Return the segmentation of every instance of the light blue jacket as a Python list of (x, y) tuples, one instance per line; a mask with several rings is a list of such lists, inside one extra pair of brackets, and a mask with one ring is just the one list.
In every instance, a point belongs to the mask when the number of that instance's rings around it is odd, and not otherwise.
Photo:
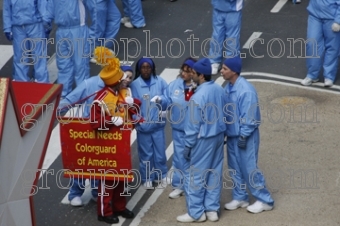
[(214, 9), (219, 11), (228, 12), (233, 12), (242, 10), (243, 6), (243, 0), (212, 0), (211, 3)]
[[(138, 123), (136, 126), (136, 130), (140, 132), (150, 133), (156, 130), (161, 129), (165, 127), (166, 122), (165, 118), (159, 116), (160, 111), (165, 111), (167, 106), (167, 100), (163, 97), (163, 94), (168, 85), (167, 85), (166, 81), (159, 76), (155, 76), (151, 76), (150, 86), (147, 85), (144, 80), (140, 76), (132, 82), (130, 86), (133, 97), (138, 99), (141, 101), (141, 105), (140, 109), (141, 115), (144, 118), (145, 122), (141, 124)], [(162, 100), (160, 104), (149, 101), (156, 95), (161, 96)]]
[(339, 24), (340, 24), (340, 0), (310, 0), (309, 4), (307, 8), (308, 12), (313, 16), (317, 18), (322, 19), (333, 20)]
[(37, 23), (42, 21), (42, 15), (45, 11), (46, 1), (48, 0), (3, 0), (3, 32), (11, 32), (12, 26), (19, 25), (24, 25)]
[(105, 84), (101, 78), (97, 75), (85, 80), (79, 85), (70, 93), (62, 100), (61, 100), (59, 104), (58, 109), (64, 109), (59, 111), (62, 113), (66, 111), (68, 111), (68, 107), (64, 108), (66, 106), (70, 106), (75, 104), (75, 103), (79, 104), (83, 104), (85, 105), (84, 110), (82, 113), (84, 118), (88, 118), (90, 117), (90, 113), (91, 105), (96, 95), (95, 93), (99, 91), (105, 87)]
[(241, 135), (244, 136), (249, 137), (254, 130), (259, 127), (261, 118), (259, 105), (257, 93), (255, 89), (252, 84), (248, 82), (245, 78), (239, 76), (234, 85), (229, 84), (225, 86), (225, 97), (226, 102), (223, 111), (225, 113), (226, 133), (225, 135), (229, 137), (236, 137)]
[(185, 129), (184, 127), (185, 135), (185, 146), (192, 148), (197, 142), (197, 138), (207, 138), (212, 137), (225, 132), (226, 127), (223, 121), (223, 117), (224, 93), (223, 88), (212, 81), (208, 81), (198, 86), (194, 94), (190, 99), (186, 114)]
[[(80, 24), (80, 15), (79, 4), (78, 0), (49, 0), (47, 4), (47, 8), (46, 13), (43, 14), (43, 20), (50, 23), (54, 20), (54, 23), (60, 27), (68, 27), (79, 26)], [(85, 7), (85, 5), (86, 1), (83, 1)], [(85, 17), (85, 21), (86, 23), (86, 19)]]

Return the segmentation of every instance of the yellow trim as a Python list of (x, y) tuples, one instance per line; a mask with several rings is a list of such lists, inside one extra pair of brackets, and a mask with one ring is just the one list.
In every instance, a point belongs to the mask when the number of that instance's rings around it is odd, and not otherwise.
[[(72, 118), (72, 117), (61, 117), (60, 120), (58, 120), (61, 125), (68, 124), (72, 122), (73, 123), (77, 123), (86, 124), (88, 123), (83, 123), (89, 121), (90, 119), (91, 118), (87, 118), (77, 119), (67, 120), (67, 118)], [(126, 122), (123, 124), (128, 125), (133, 125), (133, 123), (131, 122)], [(67, 122), (68, 123), (63, 123), (63, 122)], [(73, 117), (73, 119), (74, 118), (76, 117)]]
[[(101, 173), (95, 173), (79, 172), (71, 172), (65, 171), (64, 174), (67, 175), (75, 175), (79, 176), (77, 175), (90, 176), (102, 176), (103, 174)], [(124, 177), (128, 178), (132, 178), (133, 180), (133, 175), (116, 174), (105, 174), (104, 173), (105, 177), (116, 177), (118, 176), (120, 178), (124, 178)]]
[[(59, 85), (58, 84), (54, 84), (50, 90), (49, 88), (49, 90), (42, 98), (37, 104), (38, 106), (37, 108), (32, 110), (33, 111), (36, 113), (42, 108), (44, 107), (40, 105), (43, 104), (49, 104), (45, 102), (51, 97), (51, 95), (58, 89)], [(27, 125), (27, 121), (28, 122), (33, 119), (36, 115), (37, 114), (33, 115), (29, 118), (23, 119), (23, 125)], [(42, 113), (44, 110), (45, 109), (42, 109)], [(31, 112), (30, 113), (31, 115)]]
[(3, 125), (2, 117), (3, 119), (5, 116), (5, 108), (6, 98), (5, 100), (6, 95), (8, 92), (8, 87), (9, 83), (7, 78), (0, 78), (0, 126)]
[(39, 104), (41, 104), (46, 103), (46, 102), (51, 96), (56, 91), (60, 85), (56, 84), (53, 84), (51, 88), (42, 98), (38, 103)]

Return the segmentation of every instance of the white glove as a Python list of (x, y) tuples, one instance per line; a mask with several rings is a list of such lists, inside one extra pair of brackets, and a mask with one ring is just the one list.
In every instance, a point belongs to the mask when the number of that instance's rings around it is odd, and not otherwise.
[(111, 119), (114, 125), (117, 126), (121, 126), (124, 122), (123, 118), (121, 117), (112, 117)]
[(153, 102), (157, 102), (157, 103), (161, 102), (161, 97), (160, 97), (157, 95), (155, 96), (149, 101)]
[(335, 32), (339, 32), (340, 30), (340, 24), (336, 23), (335, 21), (332, 25), (332, 30)]
[(167, 111), (160, 111), (159, 114), (160, 117), (165, 118), (166, 118), (167, 114)]
[(125, 97), (125, 102), (130, 105), (132, 105), (134, 103), (134, 99), (132, 97), (128, 96), (129, 97)]

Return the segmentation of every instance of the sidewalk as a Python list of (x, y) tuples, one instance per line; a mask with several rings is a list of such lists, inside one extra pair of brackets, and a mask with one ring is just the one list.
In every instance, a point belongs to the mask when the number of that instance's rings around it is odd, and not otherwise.
[[(335, 94), (314, 90), (307, 90), (300, 87), (287, 86), (280, 84), (257, 82), (253, 82), (258, 92), (260, 101), (262, 117), (262, 123), (260, 127), (261, 139), (258, 165), (265, 175), (267, 186), (270, 190), (275, 201), (275, 206), (274, 210), (257, 214), (248, 213), (246, 209), (239, 209), (232, 211), (224, 210), (224, 203), (231, 201), (231, 189), (222, 189), (221, 202), (221, 213), (220, 220), (216, 223), (207, 221), (200, 225), (209, 225), (258, 226), (273, 226), (282, 225), (299, 226), (340, 225), (340, 216), (339, 212), (340, 202), (340, 133), (340, 94)], [(172, 191), (170, 184), (150, 208), (142, 219), (141, 226), (148, 226), (165, 225), (169, 226), (178, 225), (196, 225), (200, 223), (180, 223), (175, 220), (177, 216), (186, 213), (185, 196), (173, 200), (168, 198), (168, 194)], [(294, 112), (287, 106), (291, 105), (308, 106), (306, 113), (302, 113), (302, 121), (299, 107), (296, 107)], [(228, 186), (233, 185), (224, 179)], [(255, 199), (251, 198), (249, 202), (253, 203)], [(225, 171), (227, 165), (225, 161)]]

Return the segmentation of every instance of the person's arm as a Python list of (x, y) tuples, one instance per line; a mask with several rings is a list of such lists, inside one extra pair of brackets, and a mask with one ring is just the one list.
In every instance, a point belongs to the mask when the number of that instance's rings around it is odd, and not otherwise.
[(166, 110), (167, 107), (169, 102), (168, 97), (167, 99), (165, 95), (164, 97), (164, 93), (167, 92), (168, 86), (168, 85), (164, 79), (161, 79), (162, 95), (159, 97), (161, 97), (161, 101), (160, 103), (162, 107), (163, 111)]
[(12, 12), (11, 1), (9, 0), (3, 0), (3, 29), (4, 33), (11, 33), (12, 31)]
[(261, 118), (259, 105), (257, 95), (255, 92), (250, 91), (248, 92), (244, 92), (239, 98), (238, 102), (239, 114), (240, 132), (240, 136), (245, 137), (249, 137), (254, 130), (259, 126)]
[(54, 4), (54, 0), (47, 0), (45, 9), (44, 10), (42, 14), (43, 21), (45, 28), (47, 25), (51, 25), (52, 21), (53, 21), (55, 16), (54, 13), (55, 9), (53, 8), (55, 8)]
[(168, 107), (172, 102), (171, 96), (171, 92), (170, 88), (171, 89), (170, 87), (172, 86), (171, 83), (164, 89), (163, 94), (162, 96), (161, 96), (167, 104)]
[[(65, 113), (71, 108), (75, 106), (75, 103), (82, 104), (85, 100), (88, 94), (87, 93), (87, 80), (85, 80), (80, 84), (70, 93), (63, 99), (60, 101), (58, 106), (57, 111), (60, 113)], [(84, 101), (80, 101), (83, 100), (84, 98)]]
[(340, 0), (338, 0), (336, 1), (337, 9), (335, 15), (334, 22), (337, 22), (335, 23), (340, 24)]
[(91, 106), (90, 121), (90, 123), (92, 128), (98, 130), (104, 130), (104, 131), (112, 127), (112, 126), (116, 126), (118, 127), (122, 125), (123, 123), (123, 118), (121, 117), (113, 117), (105, 113), (105, 106), (99, 101), (95, 100)]
[(196, 103), (195, 99), (191, 99), (186, 110), (185, 125), (184, 124), (185, 138), (185, 146), (191, 148), (197, 143), (198, 136), (200, 131), (200, 128), (202, 123), (201, 110), (200, 106)]
[(337, 0), (335, 4), (337, 5), (337, 9), (336, 9), (334, 17), (334, 21), (331, 27), (331, 29), (335, 32), (340, 32), (340, 0)]

